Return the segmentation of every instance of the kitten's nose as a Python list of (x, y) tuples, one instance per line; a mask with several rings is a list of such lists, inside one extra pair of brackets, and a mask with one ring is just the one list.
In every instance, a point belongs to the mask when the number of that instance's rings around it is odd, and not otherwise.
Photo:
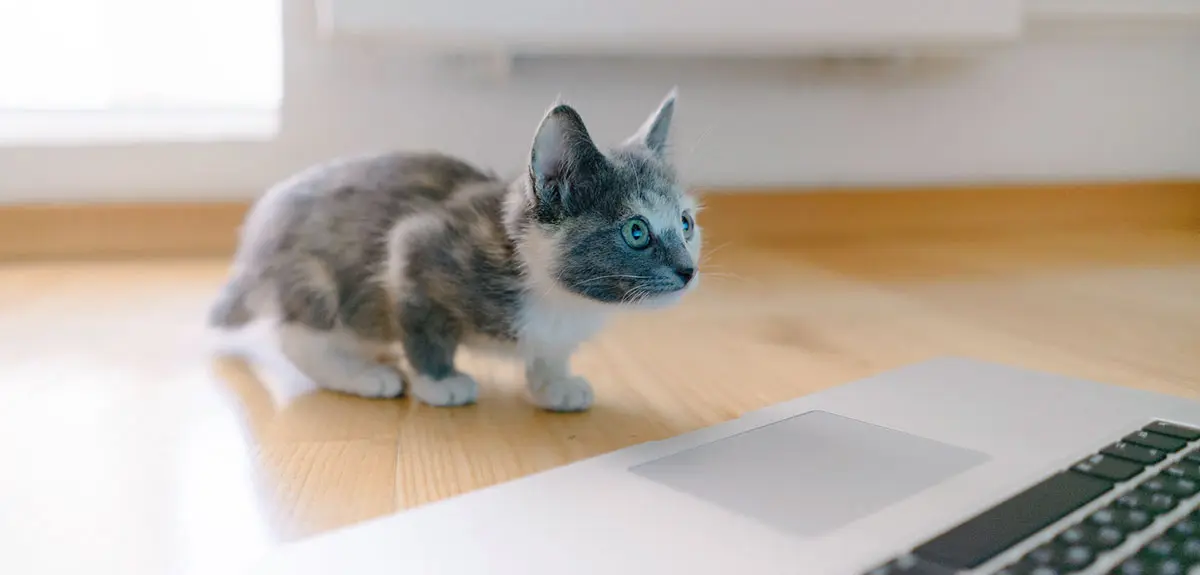
[(680, 267), (675, 269), (676, 275), (682, 280), (685, 285), (689, 283), (693, 278), (695, 274), (695, 267)]

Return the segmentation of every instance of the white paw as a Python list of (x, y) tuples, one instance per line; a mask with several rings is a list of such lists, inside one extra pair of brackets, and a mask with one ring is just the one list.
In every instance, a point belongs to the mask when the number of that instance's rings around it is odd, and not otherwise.
[(563, 377), (531, 384), (529, 388), (535, 404), (547, 410), (568, 412), (586, 410), (592, 405), (594, 396), (591, 385), (586, 379), (576, 376)]
[(465, 374), (457, 374), (448, 378), (440, 380), (433, 380), (422, 376), (414, 377), (411, 391), (412, 395), (426, 404), (434, 406), (456, 406), (469, 404), (475, 402), (478, 394), (478, 385), (474, 379)]
[(344, 381), (337, 387), (340, 391), (368, 398), (392, 398), (400, 396), (404, 389), (404, 381), (402, 376), (397, 370), (383, 366), (377, 366), (358, 372), (355, 376)]

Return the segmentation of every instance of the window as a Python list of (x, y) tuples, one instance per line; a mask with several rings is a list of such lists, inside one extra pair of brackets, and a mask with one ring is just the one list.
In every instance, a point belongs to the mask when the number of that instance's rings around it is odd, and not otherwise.
[(264, 138), (273, 135), (282, 92), (282, 27), (279, 0), (0, 0), (0, 145), (60, 143)]

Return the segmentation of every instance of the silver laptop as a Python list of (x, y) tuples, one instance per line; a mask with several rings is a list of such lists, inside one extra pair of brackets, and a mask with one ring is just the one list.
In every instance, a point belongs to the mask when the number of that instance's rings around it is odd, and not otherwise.
[(761, 575), (1011, 573), (1200, 573), (1200, 452), (1200, 402), (963, 359), (941, 359), (899, 369), (747, 414), (739, 419), (666, 440), (643, 444), (282, 547), (255, 568), (254, 573), (369, 575), (421, 574), (606, 575), (663, 574)]

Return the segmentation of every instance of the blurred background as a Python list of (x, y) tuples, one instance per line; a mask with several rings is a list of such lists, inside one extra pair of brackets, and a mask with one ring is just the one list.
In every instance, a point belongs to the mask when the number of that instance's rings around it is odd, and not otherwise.
[(1200, 170), (1200, 77), (1197, 66), (1198, 9), (1188, 0), (749, 0), (732, 5), (712, 0), (678, 6), (665, 0), (594, 3), (529, 0), (495, 3), (459, 0), (438, 3), (378, 0), (4, 0), (0, 5), (0, 146), (0, 199), (7, 201), (247, 198), (290, 172), (331, 155), (390, 147), (444, 149), (506, 171), (518, 168), (539, 115), (559, 94), (581, 109), (598, 139), (611, 141), (632, 130), (669, 87), (681, 87), (676, 145), (683, 170), (694, 184), (709, 187), (791, 187), (1194, 177)]

